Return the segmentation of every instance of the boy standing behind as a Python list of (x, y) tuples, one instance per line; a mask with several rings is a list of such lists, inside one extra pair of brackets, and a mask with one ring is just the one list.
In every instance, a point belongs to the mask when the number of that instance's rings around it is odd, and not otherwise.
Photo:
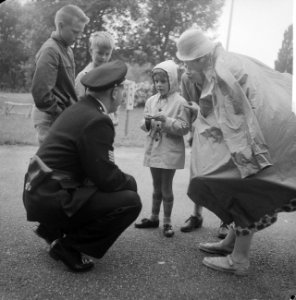
[[(77, 76), (75, 80), (75, 89), (78, 97), (85, 96), (85, 88), (80, 81), (83, 76), (90, 71), (104, 63), (108, 62), (110, 59), (115, 45), (113, 37), (107, 32), (103, 31), (96, 31), (91, 34), (89, 40), (89, 49), (91, 57), (91, 61)], [(116, 112), (110, 115), (114, 125), (118, 124), (117, 114)]]

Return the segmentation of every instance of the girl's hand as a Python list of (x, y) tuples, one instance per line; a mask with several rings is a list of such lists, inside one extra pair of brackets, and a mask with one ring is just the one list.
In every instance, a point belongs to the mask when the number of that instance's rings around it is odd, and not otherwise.
[(145, 120), (149, 120), (153, 119), (153, 116), (151, 115), (146, 115), (144, 116)]
[(166, 120), (166, 116), (160, 113), (159, 113), (155, 115), (154, 114), (153, 119), (156, 121), (165, 122)]

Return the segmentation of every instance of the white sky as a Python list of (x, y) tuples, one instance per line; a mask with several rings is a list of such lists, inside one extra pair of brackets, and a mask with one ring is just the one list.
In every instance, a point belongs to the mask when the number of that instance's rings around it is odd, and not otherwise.
[[(285, 31), (289, 25), (293, 23), (293, 0), (233, 0), (234, 2), (232, 23), (229, 46), (229, 51), (240, 53), (253, 57), (274, 68), (274, 62), (277, 58), (278, 51), (281, 47)], [(219, 35), (217, 39), (226, 47), (227, 34), (228, 28), (231, 4), (231, 0), (226, 0), (222, 16), (219, 23), (218, 32)]]

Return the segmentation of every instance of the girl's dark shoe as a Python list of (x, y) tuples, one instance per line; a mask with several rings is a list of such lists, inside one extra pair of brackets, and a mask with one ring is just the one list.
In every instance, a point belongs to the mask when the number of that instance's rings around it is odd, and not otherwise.
[(152, 220), (145, 218), (143, 219), (142, 219), (140, 223), (135, 223), (135, 227), (138, 228), (142, 229), (143, 228), (158, 228), (159, 226), (159, 220), (152, 221)]
[(164, 224), (163, 227), (163, 232), (164, 236), (168, 237), (172, 237), (174, 234), (174, 232), (171, 224)]

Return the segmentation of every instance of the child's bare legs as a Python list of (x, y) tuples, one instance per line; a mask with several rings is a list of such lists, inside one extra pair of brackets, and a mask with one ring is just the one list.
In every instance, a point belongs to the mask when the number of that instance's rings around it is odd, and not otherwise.
[(150, 168), (152, 176), (153, 182), (153, 186), (152, 205), (152, 213), (150, 219), (152, 221), (154, 221), (159, 220), (159, 216), (160, 208), (163, 196), (162, 195), (162, 188), (161, 190), (162, 184), (162, 169), (156, 168)]
[(135, 226), (137, 228), (155, 228), (159, 226), (159, 215), (161, 203), (163, 200), (163, 206), (164, 216), (163, 221), (164, 227), (163, 232), (166, 237), (172, 237), (174, 234), (171, 224), (171, 216), (173, 205), (173, 199), (174, 201), (172, 186), (175, 170), (167, 169), (154, 168), (150, 168), (153, 181), (152, 209), (151, 215), (149, 219), (142, 219), (140, 223), (136, 223)]
[(159, 216), (160, 208), (162, 200), (162, 192), (161, 188), (162, 182), (162, 169), (156, 168), (150, 168), (151, 173), (153, 182), (152, 206), (152, 210), (151, 215), (149, 219), (146, 218), (142, 219), (140, 223), (136, 223), (135, 226), (137, 228), (155, 228), (159, 227)]
[(171, 237), (175, 234), (171, 225), (171, 216), (173, 205), (174, 198), (173, 193), (172, 185), (175, 172), (175, 170), (173, 169), (163, 169), (162, 172), (161, 187), (163, 203), (164, 218), (163, 219), (163, 232), (166, 237)]
[(171, 216), (173, 205), (174, 198), (173, 193), (172, 187), (173, 179), (175, 172), (175, 170), (167, 169), (163, 169), (162, 172), (161, 187), (163, 203), (164, 217), (164, 224), (171, 224)]

